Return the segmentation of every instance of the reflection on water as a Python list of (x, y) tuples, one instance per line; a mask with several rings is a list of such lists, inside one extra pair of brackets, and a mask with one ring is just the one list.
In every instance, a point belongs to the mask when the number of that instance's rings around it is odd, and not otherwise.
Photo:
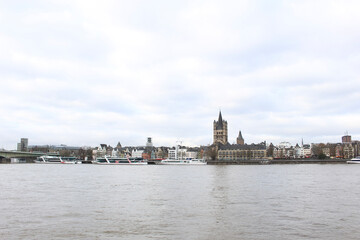
[(358, 171), (360, 166), (346, 165), (276, 165), (248, 166), (133, 166), (53, 165), (19, 164), (17, 165), (0, 165), (0, 239), (311, 239), (358, 239), (360, 220), (358, 202), (360, 198)]

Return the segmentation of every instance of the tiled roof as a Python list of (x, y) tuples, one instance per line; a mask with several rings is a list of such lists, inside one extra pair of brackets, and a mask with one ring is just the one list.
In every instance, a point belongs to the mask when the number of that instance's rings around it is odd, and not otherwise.
[(253, 144), (249, 145), (245, 144), (244, 145), (238, 144), (231, 144), (221, 145), (219, 146), (219, 150), (266, 150), (266, 145), (262, 143), (260, 144)]

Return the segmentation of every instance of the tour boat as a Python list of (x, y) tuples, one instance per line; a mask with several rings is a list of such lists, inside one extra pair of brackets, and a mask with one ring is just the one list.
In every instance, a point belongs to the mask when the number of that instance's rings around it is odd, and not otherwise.
[(157, 164), (166, 165), (205, 165), (208, 163), (205, 160), (201, 159), (164, 159), (166, 160), (162, 160)]
[(360, 156), (357, 156), (357, 157), (350, 159), (352, 160), (347, 161), (348, 164), (360, 164)]
[(65, 163), (71, 163), (78, 164), (82, 164), (82, 161), (79, 159), (75, 157), (60, 157), (63, 161)]
[(125, 158), (109, 157), (105, 156), (105, 157), (98, 158), (94, 161), (92, 162), (93, 164), (108, 165), (144, 165), (149, 164), (144, 159), (140, 158)]
[(75, 164), (80, 163), (82, 162), (76, 159), (77, 158), (67, 157), (49, 156), (42, 156), (33, 161), (36, 163), (45, 164)]

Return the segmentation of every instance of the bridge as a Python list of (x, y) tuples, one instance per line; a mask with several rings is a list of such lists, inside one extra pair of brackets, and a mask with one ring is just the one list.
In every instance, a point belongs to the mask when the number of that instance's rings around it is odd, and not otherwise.
[(28, 152), (14, 151), (0, 150), (0, 163), (2, 158), (10, 159), (11, 158), (18, 158), (31, 159), (35, 159), (35, 158), (40, 156), (47, 155), (57, 156), (59, 154), (55, 153), (51, 153), (35, 152)]

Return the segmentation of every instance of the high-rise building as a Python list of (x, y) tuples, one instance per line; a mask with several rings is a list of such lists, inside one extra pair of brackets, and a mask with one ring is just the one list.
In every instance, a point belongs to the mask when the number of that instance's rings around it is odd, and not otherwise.
[(147, 139), (146, 147), (153, 147), (152, 139), (153, 138), (149, 137)]
[(227, 121), (226, 121), (222, 119), (221, 110), (219, 113), (218, 121), (215, 121), (214, 119), (213, 126), (213, 139), (214, 139), (213, 143), (216, 144), (218, 143), (223, 144), (228, 144), (228, 134)]
[(19, 142), (17, 145), (17, 151), (27, 151), (28, 149), (28, 138), (21, 138), (20, 144)]
[(351, 143), (351, 136), (347, 134), (343, 136), (342, 137), (342, 143)]

